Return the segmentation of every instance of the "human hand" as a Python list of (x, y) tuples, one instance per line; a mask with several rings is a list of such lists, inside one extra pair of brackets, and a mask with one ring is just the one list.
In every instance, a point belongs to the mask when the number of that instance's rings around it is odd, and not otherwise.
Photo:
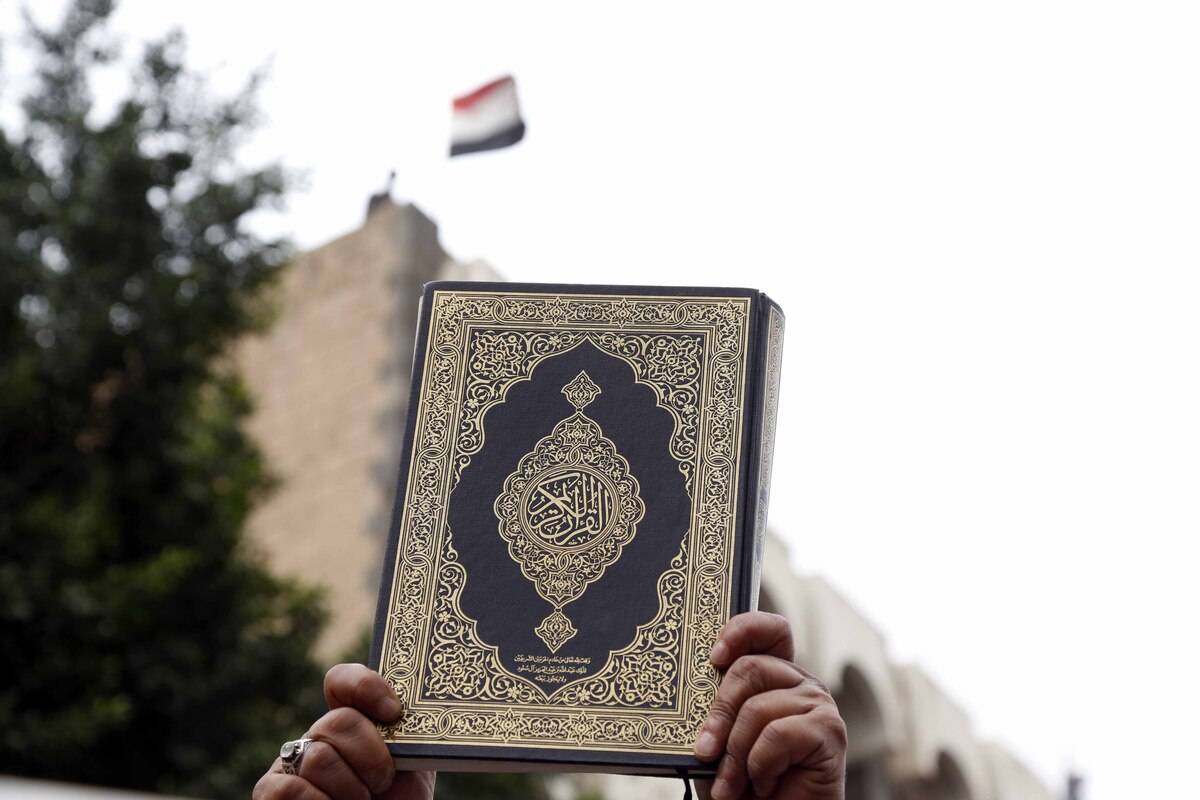
[(793, 663), (793, 643), (790, 625), (782, 616), (760, 612), (737, 615), (725, 625), (710, 656), (714, 666), (727, 671), (694, 748), (698, 759), (712, 761), (723, 755), (710, 791), (712, 800), (740, 800), (744, 798), (775, 798), (779, 800), (843, 800), (847, 731), (829, 691), (819, 680)]
[(312, 725), (304, 737), (314, 740), (304, 752), (297, 775), (283, 774), (281, 758), (276, 760), (254, 787), (253, 800), (418, 800), (430, 800), (433, 796), (435, 772), (396, 772), (389, 752), (374, 722), (393, 722), (401, 715), (402, 707), (389, 686), (379, 674), (360, 664), (340, 664), (329, 670), (324, 679), (324, 694), (329, 711)]

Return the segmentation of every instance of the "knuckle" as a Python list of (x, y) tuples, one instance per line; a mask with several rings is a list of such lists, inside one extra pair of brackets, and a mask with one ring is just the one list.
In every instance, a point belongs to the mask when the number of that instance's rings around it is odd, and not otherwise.
[(746, 767), (747, 775), (752, 784), (758, 785), (768, 780), (773, 776), (770, 773), (770, 764), (768, 759), (757, 750), (751, 752), (747, 760)]
[(710, 717), (727, 724), (732, 723), (735, 718), (735, 709), (729, 701), (723, 696), (719, 694), (710, 706), (709, 715)]
[(760, 740), (766, 748), (784, 750), (790, 749), (791, 742), (782, 720), (776, 719), (767, 724), (763, 729), (760, 735)]
[(771, 768), (774, 754), (788, 749), (788, 742), (776, 720), (762, 728), (756, 748), (752, 749), (747, 759), (747, 770), (753, 781), (760, 781), (769, 777), (768, 773)]
[(301, 772), (305, 774), (324, 773), (332, 771), (341, 759), (334, 747), (324, 741), (314, 741), (305, 752)]
[(802, 678), (802, 685), (816, 692), (826, 696), (832, 699), (832, 693), (827, 685), (815, 675), (803, 668), (796, 665), (796, 668), (799, 672)]
[(729, 670), (729, 677), (736, 682), (746, 684), (753, 687), (759, 685), (762, 680), (763, 666), (758, 658), (751, 656), (743, 656), (735, 661)]
[(750, 743), (745, 741), (746, 737), (742, 735), (737, 735), (741, 732), (735, 729), (732, 734), (728, 737), (725, 748), (725, 756), (731, 767), (736, 767), (744, 762), (750, 749)]
[(797, 662), (795, 667), (806, 681), (821, 688), (825, 692), (829, 693), (828, 686), (810, 670)]
[(849, 743), (849, 738), (847, 726), (835, 707), (825, 707), (822, 722), (829, 737), (839, 750), (845, 751)]
[(316, 724), (313, 729), (315, 733), (328, 737), (335, 737), (343, 735), (351, 731), (359, 725), (364, 718), (361, 713), (350, 707), (340, 707), (326, 713)]
[(806, 678), (796, 688), (799, 694), (817, 706), (833, 705), (834, 701), (832, 696), (826, 688), (821, 684)]
[(744, 721), (747, 726), (757, 729), (762, 728), (771, 718), (771, 701), (763, 695), (759, 694), (751, 697), (743, 705), (739, 717), (739, 721)]

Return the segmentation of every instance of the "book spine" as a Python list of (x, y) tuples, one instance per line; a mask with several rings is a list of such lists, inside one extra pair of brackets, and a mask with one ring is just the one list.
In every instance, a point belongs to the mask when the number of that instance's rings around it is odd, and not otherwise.
[(754, 415), (758, 422), (753, 456), (758, 462), (752, 466), (751, 474), (755, 477), (753, 484), (753, 518), (749, 523), (752, 539), (748, 607), (757, 611), (761, 584), (777, 419), (784, 333), (784, 317), (781, 308), (764, 296), (759, 323), (760, 379)]
[(400, 454), (400, 467), (381, 570), (382, 574), (368, 662), (370, 669), (381, 671), (382, 663), (385, 627), (390, 598), (390, 591), (396, 577), (395, 569), (400, 527), (404, 509), (405, 490), (411, 466), (411, 458), (421, 386), (423, 381), (425, 355), (429, 337), (429, 325), (434, 283), (426, 283), (418, 302), (416, 330), (409, 383), (410, 395), (406, 411), (406, 421)]

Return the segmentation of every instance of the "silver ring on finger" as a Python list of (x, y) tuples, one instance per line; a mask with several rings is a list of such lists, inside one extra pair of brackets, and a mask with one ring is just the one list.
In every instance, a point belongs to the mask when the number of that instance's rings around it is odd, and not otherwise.
[(301, 739), (285, 742), (280, 749), (282, 772), (286, 774), (294, 775), (299, 773), (304, 755), (309, 746), (314, 740), (310, 738), (301, 738)]

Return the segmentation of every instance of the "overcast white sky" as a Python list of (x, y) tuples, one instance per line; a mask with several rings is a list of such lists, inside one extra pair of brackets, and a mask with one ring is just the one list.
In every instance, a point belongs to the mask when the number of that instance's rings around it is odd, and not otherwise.
[[(969, 709), (981, 733), (1007, 744), (1056, 784), (1069, 764), (1088, 775), (1091, 800), (1194, 795), (1200, 688), (1196, 629), (1200, 461), (1200, 7), (1190, 2), (1025, 0), (727, 4), (514, 4), (125, 0), (117, 26), (135, 39), (181, 24), (190, 36), (192, 61), (225, 87), (270, 58), (274, 69), (261, 99), (270, 120), (247, 157), (277, 156), (309, 177), (281, 224), (305, 247), (358, 226), (367, 196), (396, 167), (396, 196), (413, 201), (439, 222), (445, 246), (459, 258), (485, 258), (512, 280), (730, 285), (761, 287), (781, 302), (789, 316), (772, 520), (790, 544), (797, 568), (826, 575), (884, 630), (898, 659), (917, 661)], [(506, 71), (516, 76), (530, 132), (514, 150), (448, 161), (449, 99)], [(12, 2), (3, 4), (4, 30), (12, 30)]]

